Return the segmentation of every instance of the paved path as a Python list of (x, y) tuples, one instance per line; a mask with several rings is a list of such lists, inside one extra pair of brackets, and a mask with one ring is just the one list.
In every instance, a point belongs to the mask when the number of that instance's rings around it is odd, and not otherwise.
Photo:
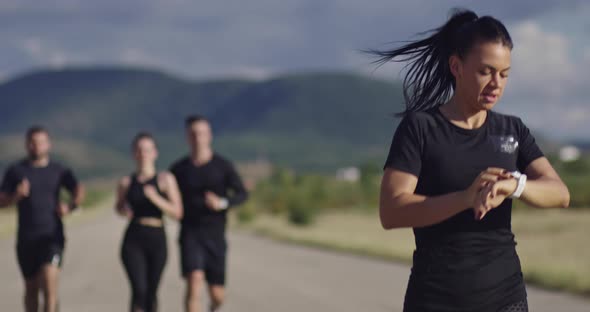
[[(228, 303), (223, 311), (256, 312), (322, 311), (327, 312), (400, 311), (409, 270), (406, 266), (279, 243), (266, 239), (239, 233), (232, 233), (229, 238), (230, 251)], [(92, 220), (78, 222), (68, 228), (68, 240), (61, 286), (62, 312), (84, 312), (125, 311), (128, 304), (128, 285), (118, 257), (119, 246), (125, 225), (124, 221), (105, 211), (100, 213)], [(0, 277), (3, 285), (0, 294), (0, 311), (22, 311), (21, 305), (22, 285), (14, 253), (14, 237), (0, 238)], [(179, 276), (176, 237), (176, 229), (170, 221), (167, 229), (169, 240), (169, 257), (160, 290), (161, 312), (182, 311), (183, 284)], [(530, 311), (535, 312), (586, 312), (590, 311), (590, 300), (567, 295), (529, 288)]]

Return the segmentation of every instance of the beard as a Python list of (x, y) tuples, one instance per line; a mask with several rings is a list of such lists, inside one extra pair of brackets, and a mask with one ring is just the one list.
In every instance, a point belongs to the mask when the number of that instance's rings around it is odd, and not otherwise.
[(35, 161), (40, 160), (47, 157), (48, 154), (46, 153), (39, 153), (29, 152), (28, 155), (30, 160), (31, 160)]

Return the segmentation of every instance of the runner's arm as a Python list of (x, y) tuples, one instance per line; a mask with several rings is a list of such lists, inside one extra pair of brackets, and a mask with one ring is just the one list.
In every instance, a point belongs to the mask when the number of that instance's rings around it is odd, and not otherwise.
[(570, 200), (570, 194), (568, 189), (549, 162), (544, 156), (535, 160), (526, 168), (525, 173), (528, 178), (523, 192), (520, 199), (528, 205), (539, 208), (568, 208)]

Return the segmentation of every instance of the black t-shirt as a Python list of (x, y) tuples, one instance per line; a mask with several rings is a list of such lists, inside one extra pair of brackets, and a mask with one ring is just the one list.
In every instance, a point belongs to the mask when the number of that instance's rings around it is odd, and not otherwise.
[(23, 160), (13, 165), (6, 170), (2, 183), (0, 187), (0, 191), (9, 194), (13, 194), (16, 190), (17, 185), (26, 178), (30, 184), (30, 195), (17, 203), (18, 209), (18, 241), (24, 241), (33, 240), (49, 236), (54, 238), (63, 239), (63, 225), (61, 219), (57, 213), (60, 191), (63, 186), (72, 193), (79, 183), (71, 170), (57, 163), (52, 161), (45, 167), (33, 167), (28, 160)]
[(208, 208), (205, 203), (205, 192), (210, 191), (221, 197), (228, 199), (230, 207), (237, 205), (243, 202), (247, 199), (247, 193), (239, 176), (233, 165), (229, 161), (218, 155), (214, 154), (213, 158), (207, 163), (200, 166), (196, 166), (189, 157), (183, 158), (172, 165), (170, 170), (177, 180), (183, 201), (184, 209), (184, 216), (182, 220), (183, 227), (187, 227), (198, 228), (217, 233), (223, 233), (226, 223), (227, 210), (218, 211), (214, 211)]
[(131, 174), (131, 181), (126, 196), (127, 203), (129, 204), (133, 212), (133, 218), (151, 217), (161, 219), (163, 214), (161, 209), (160, 209), (145, 195), (144, 186), (149, 185), (153, 185), (160, 195), (165, 197), (165, 194), (160, 189), (158, 183), (158, 176), (157, 174), (150, 179), (144, 182), (139, 182), (136, 174)]
[[(480, 221), (475, 221), (473, 210), (469, 209), (459, 213), (438, 224), (414, 229), (416, 248), (412, 273), (406, 296), (406, 305), (409, 310), (416, 309), (423, 311), (495, 311), (503, 305), (527, 298), (511, 226), (512, 201), (508, 198), (498, 207), (492, 210)], [(415, 193), (426, 196), (435, 196), (463, 190), (469, 187), (479, 173), (489, 167), (498, 167), (511, 171), (518, 170), (523, 172), (530, 163), (543, 155), (530, 131), (519, 118), (489, 111), (484, 123), (480, 128), (471, 130), (458, 127), (445, 118), (436, 107), (428, 111), (408, 114), (401, 122), (395, 133), (385, 166), (415, 175), (418, 179)]]

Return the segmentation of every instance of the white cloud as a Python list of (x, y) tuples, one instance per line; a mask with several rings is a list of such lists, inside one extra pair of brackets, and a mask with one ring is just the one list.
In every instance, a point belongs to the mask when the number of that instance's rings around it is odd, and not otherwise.
[(45, 66), (53, 68), (61, 68), (67, 65), (84, 62), (85, 58), (79, 55), (75, 55), (74, 53), (69, 53), (57, 47), (53, 44), (47, 42), (38, 37), (28, 37), (20, 42), (20, 49), (38, 66)]
[(555, 82), (564, 83), (575, 79), (576, 75), (576, 66), (572, 61), (570, 51), (572, 47), (567, 37), (560, 33), (544, 31), (538, 24), (532, 21), (525, 21), (513, 27), (512, 34), (515, 45), (513, 52), (513, 61), (512, 80), (524, 91), (539, 93), (545, 93), (545, 95), (555, 95), (560, 94), (564, 91), (563, 86)]
[(30, 37), (23, 40), (21, 47), (25, 53), (26, 53), (31, 57), (35, 59), (39, 59), (42, 55), (42, 44), (40, 39), (36, 37)]
[(512, 26), (512, 35), (515, 45), (512, 62), (512, 70), (505, 98), (499, 106), (500, 110), (521, 116), (530, 127), (543, 132), (547, 135), (555, 137), (580, 137), (588, 131), (590, 123), (590, 106), (588, 100), (587, 84), (590, 80), (590, 76), (584, 68), (588, 68), (588, 53), (577, 53), (580, 46), (565, 33), (546, 30), (536, 22), (528, 20)]
[[(17, 44), (1, 46), (0, 70), (10, 75), (33, 67), (121, 63), (162, 69), (173, 74), (202, 79), (233, 76), (251, 79), (265, 79), (276, 73), (311, 70), (353, 70), (388, 80), (399, 78), (403, 64), (391, 63), (376, 70), (369, 55), (357, 51), (362, 49), (391, 47), (385, 43), (412, 39), (414, 34), (440, 25), (446, 20), (450, 7), (466, 5), (464, 0), (429, 1), (371, 0), (365, 2), (354, 0), (319, 1), (315, 0), (250, 0), (246, 6), (241, 0), (208, 1), (170, 0), (85, 1), (81, 0), (56, 0), (49, 3), (32, 0), (0, 0), (0, 41)], [(548, 122), (550, 115), (556, 115), (577, 128), (570, 133), (587, 133), (590, 124), (576, 121), (586, 104), (589, 75), (584, 68), (590, 68), (590, 50), (588, 34), (574, 31), (586, 25), (590, 5), (580, 6), (585, 0), (560, 1), (556, 0), (520, 1), (498, 0), (494, 2), (470, 1), (468, 6), (481, 15), (490, 14), (507, 23), (515, 41), (513, 69), (506, 97), (501, 109), (523, 116), (535, 126), (542, 126)]]
[(590, 115), (590, 107), (586, 105), (584, 106), (579, 106), (569, 107), (565, 112), (562, 119), (565, 125), (575, 128), (584, 124), (587, 123)]
[(67, 56), (62, 52), (58, 51), (52, 51), (48, 58), (47, 63), (50, 66), (54, 68), (61, 68), (70, 63)]
[(135, 65), (142, 65), (153, 66), (159, 63), (158, 62), (157, 58), (150, 55), (145, 51), (141, 49), (137, 48), (125, 48), (122, 52), (120, 56), (120, 61), (126, 64)]

